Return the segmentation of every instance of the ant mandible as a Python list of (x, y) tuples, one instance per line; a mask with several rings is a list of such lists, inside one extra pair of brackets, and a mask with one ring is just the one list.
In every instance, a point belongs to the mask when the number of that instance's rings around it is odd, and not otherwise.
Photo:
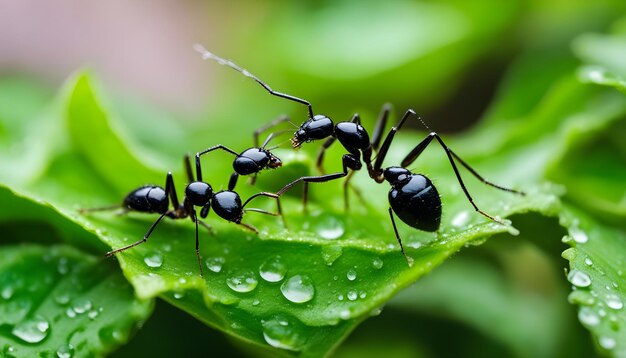
[[(361, 126), (359, 114), (355, 114), (350, 122), (341, 122), (335, 125), (329, 117), (324, 115), (314, 115), (310, 102), (293, 96), (275, 91), (253, 74), (230, 61), (221, 58), (209, 52), (199, 45), (193, 46), (205, 59), (212, 59), (223, 65), (230, 67), (257, 82), (270, 94), (306, 105), (308, 109), (309, 119), (302, 123), (292, 138), (293, 147), (299, 147), (302, 143), (327, 138), (318, 153), (317, 166), (323, 173), (322, 163), (325, 151), (337, 139), (349, 153), (342, 156), (342, 172), (322, 175), (301, 177), (290, 183), (277, 192), (279, 196), (300, 182), (304, 183), (306, 196), (306, 184), (312, 182), (325, 182), (347, 176), (344, 186), (345, 203), (347, 207), (347, 186), (351, 172), (347, 169), (358, 170), (362, 167), (361, 154), (369, 175), (377, 183), (388, 182), (392, 187), (388, 195), (390, 206), (388, 210), (394, 231), (402, 252), (406, 257), (393, 215), (394, 212), (405, 224), (420, 230), (433, 232), (439, 230), (441, 219), (441, 200), (433, 183), (424, 175), (411, 172), (406, 167), (413, 163), (435, 138), (444, 150), (452, 167), (456, 177), (466, 197), (476, 211), (489, 219), (504, 225), (501, 221), (479, 209), (467, 189), (457, 168), (456, 160), (483, 183), (501, 190), (525, 196), (523, 192), (503, 187), (486, 180), (447, 146), (436, 132), (431, 132), (405, 157), (400, 166), (394, 166), (383, 169), (382, 165), (396, 132), (401, 128), (409, 117), (414, 117), (422, 121), (412, 109), (407, 110), (397, 125), (392, 128), (381, 145), (382, 134), (390, 112), (390, 105), (384, 105), (375, 127), (371, 142), (367, 131)], [(372, 164), (372, 151), (377, 151), (376, 161)]]
[[(196, 207), (201, 207), (199, 217), (203, 219), (208, 216), (211, 206), (216, 214), (227, 221), (238, 224), (258, 234), (257, 228), (241, 221), (246, 211), (253, 211), (274, 216), (280, 216), (285, 225), (279, 196), (273, 193), (265, 192), (260, 192), (249, 197), (243, 204), (240, 197), (229, 185), (228, 190), (222, 190), (214, 193), (211, 185), (203, 181), (201, 171), (196, 172), (197, 177), (194, 181), (189, 155), (185, 155), (184, 163), (189, 183), (185, 189), (185, 196), (182, 204), (179, 202), (171, 171), (167, 173), (165, 188), (154, 185), (146, 185), (132, 191), (126, 196), (121, 205), (86, 209), (80, 209), (81, 213), (88, 212), (110, 210), (122, 208), (122, 214), (132, 211), (147, 213), (156, 213), (160, 214), (156, 221), (152, 224), (142, 239), (129, 245), (107, 252), (105, 256), (108, 257), (136, 246), (145, 242), (162, 219), (167, 216), (172, 219), (182, 219), (188, 217), (195, 223), (196, 254), (201, 276), (203, 276), (203, 272), (199, 250), (198, 224), (202, 225), (212, 232), (212, 228), (198, 218)], [(276, 213), (254, 208), (244, 209), (252, 200), (260, 196), (264, 196), (276, 199), (277, 207)], [(172, 207), (170, 211), (170, 202)]]

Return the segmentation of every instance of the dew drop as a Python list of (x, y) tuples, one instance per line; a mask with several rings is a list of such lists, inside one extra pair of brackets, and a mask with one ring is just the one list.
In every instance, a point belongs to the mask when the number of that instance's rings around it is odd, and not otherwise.
[(68, 273), (69, 271), (67, 258), (61, 257), (63, 258), (60, 258), (57, 266), (57, 270), (59, 274), (64, 275)]
[(163, 257), (160, 253), (156, 252), (151, 252), (153, 253), (149, 253), (145, 258), (144, 256), (144, 263), (149, 267), (154, 268), (158, 268), (162, 266), (163, 262)]
[(71, 358), (73, 355), (74, 351), (74, 347), (70, 344), (65, 344), (61, 346), (57, 350), (56, 354), (58, 358)]
[(36, 317), (31, 319), (26, 320), (19, 323), (13, 328), (12, 333), (15, 336), (28, 343), (38, 343), (42, 341), (47, 337), (50, 327), (49, 322), (44, 319), (40, 317)]
[(373, 259), (372, 263), (372, 267), (378, 270), (382, 268), (384, 263), (383, 264), (383, 260), (377, 257), (378, 258)]
[(570, 237), (571, 236), (575, 242), (582, 244), (587, 242), (588, 241), (588, 237), (585, 232), (577, 228), (573, 228), (569, 230)]
[(100, 313), (96, 310), (92, 310), (88, 312), (88, 316), (91, 320), (95, 320), (95, 318), (97, 318), (99, 314)]
[(327, 265), (330, 266), (343, 254), (343, 250), (341, 246), (337, 245), (330, 245), (326, 246), (323, 246), (321, 251), (322, 257)]
[(253, 307), (254, 306), (258, 306), (260, 304), (260, 300), (256, 299), (255, 298), (252, 302)]
[(470, 218), (470, 214), (466, 211), (462, 211), (455, 215), (455, 216), (452, 221), (452, 225), (458, 227), (463, 227), (468, 223)]
[(295, 323), (285, 317), (277, 316), (269, 320), (262, 321), (263, 331), (263, 336), (266, 342), (273, 347), (287, 350), (298, 351), (305, 341), (305, 337), (301, 334), (299, 329)]
[(82, 314), (86, 312), (92, 308), (92, 302), (89, 300), (85, 298), (82, 298), (78, 299), (74, 302), (73, 307), (74, 312), (78, 314)]
[(11, 286), (5, 286), (0, 293), (0, 296), (5, 300), (10, 300), (15, 292), (13, 287)]
[(56, 303), (62, 306), (63, 306), (69, 303), (70, 299), (70, 295), (66, 293), (62, 293), (64, 294), (60, 294), (57, 296), (55, 298)]
[(286, 265), (282, 262), (279, 256), (274, 257), (270, 258), (261, 265), (259, 269), (259, 274), (265, 281), (270, 282), (277, 282), (281, 281), (284, 277), (287, 271)]
[(592, 266), (593, 264), (592, 260), (588, 258), (584, 258), (586, 259), (584, 261), (587, 266)]
[(178, 300), (179, 299), (185, 298), (183, 297), (185, 296), (184, 292), (175, 292), (173, 295), (174, 298)]
[(351, 301), (355, 301), (358, 297), (358, 295), (356, 291), (349, 291), (347, 294), (347, 298)]
[(75, 318), (77, 314), (76, 313), (73, 309), (73, 308), (69, 307), (71, 308), (67, 308), (66, 313), (66, 315), (70, 318)]
[(326, 218), (321, 220), (317, 226), (317, 232), (322, 238), (330, 240), (338, 239), (344, 234), (345, 230), (343, 223), (334, 217), (329, 216)]
[(568, 280), (574, 285), (578, 287), (587, 287), (591, 285), (591, 279), (588, 274), (585, 273), (576, 269), (573, 270), (568, 273)]
[(206, 260), (206, 265), (209, 270), (213, 272), (218, 273), (221, 271), (223, 266), (225, 262), (225, 258), (221, 257), (211, 257)]
[(613, 294), (610, 294), (606, 296), (606, 300), (605, 301), (607, 306), (612, 309), (617, 310), (619, 310), (623, 308), (623, 303), (617, 295)]
[(338, 296), (338, 300), (341, 301), (345, 300), (344, 299), (344, 298), (343, 294), (339, 294)]
[(581, 307), (581, 308), (578, 313), (578, 317), (580, 321), (584, 324), (588, 326), (595, 326), (599, 324), (600, 320), (599, 316), (592, 309), (588, 307)]
[(347, 273), (346, 276), (348, 280), (353, 281), (357, 278), (357, 275), (355, 270), (354, 269), (350, 269)]
[(227, 278), (226, 282), (229, 287), (234, 291), (242, 293), (250, 292), (257, 287), (258, 281), (254, 273), (250, 271), (247, 271), (240, 274)]
[(310, 301), (313, 297), (315, 291), (312, 280), (306, 275), (295, 275), (284, 282), (281, 286), (281, 291), (285, 298), (292, 302), (297, 303), (302, 303)]
[(362, 299), (366, 298), (367, 297), (367, 293), (362, 291), (362, 292), (359, 293), (359, 297)]
[(349, 319), (351, 314), (349, 310), (347, 309), (343, 309), (345, 310), (341, 310), (339, 314), (341, 318), (345, 320)]
[(600, 337), (599, 339), (599, 343), (601, 347), (607, 350), (611, 350), (616, 347), (616, 340), (612, 338), (608, 337)]

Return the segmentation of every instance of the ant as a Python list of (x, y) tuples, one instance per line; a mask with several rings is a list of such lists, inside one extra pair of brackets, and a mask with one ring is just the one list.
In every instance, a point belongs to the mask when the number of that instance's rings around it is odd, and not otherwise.
[[(196, 254), (199, 266), (201, 278), (203, 273), (199, 249), (198, 226), (200, 224), (212, 232), (212, 228), (198, 218), (196, 207), (200, 207), (200, 218), (206, 218), (211, 208), (219, 217), (242, 226), (258, 234), (258, 230), (254, 227), (241, 221), (245, 211), (253, 211), (274, 216), (280, 216), (285, 224), (282, 214), (280, 199), (277, 194), (266, 192), (260, 192), (251, 196), (243, 204), (239, 195), (230, 185), (227, 190), (222, 190), (214, 193), (211, 185), (203, 181), (201, 171), (196, 172), (197, 177), (194, 181), (189, 155), (185, 155), (184, 163), (189, 183), (185, 189), (185, 196), (181, 205), (174, 184), (172, 173), (168, 172), (166, 179), (165, 188), (154, 185), (146, 185), (134, 190), (127, 195), (121, 205), (80, 210), (81, 213), (88, 212), (109, 210), (122, 208), (121, 215), (131, 211), (147, 213), (156, 213), (160, 215), (150, 227), (142, 239), (132, 244), (107, 252), (105, 256), (108, 257), (136, 246), (145, 242), (162, 219), (167, 216), (172, 219), (182, 219), (188, 217), (195, 223)], [(252, 200), (260, 196), (264, 196), (276, 199), (277, 207), (276, 213), (254, 208), (245, 208)], [(171, 202), (172, 210), (169, 208)]]
[(232, 164), (234, 171), (231, 176), (229, 182), (229, 187), (234, 189), (240, 175), (247, 175), (254, 174), (250, 184), (254, 185), (258, 173), (264, 169), (274, 169), (280, 167), (282, 164), (281, 160), (268, 149), (265, 148), (277, 133), (271, 133), (260, 147), (258, 144), (258, 138), (260, 134), (267, 129), (277, 125), (282, 122), (289, 121), (289, 117), (283, 116), (275, 120), (268, 125), (259, 129), (254, 132), (254, 147), (247, 149), (240, 153), (235, 152), (235, 151), (221, 144), (213, 146), (200, 152), (196, 153), (195, 157), (196, 167), (196, 172), (201, 176), (200, 156), (219, 149), (234, 155), (236, 157)]
[[(366, 165), (370, 177), (377, 183), (388, 182), (391, 186), (388, 196), (390, 206), (388, 210), (394, 231), (402, 252), (406, 256), (394, 218), (394, 213), (406, 224), (419, 230), (433, 232), (439, 229), (441, 221), (441, 200), (433, 183), (424, 175), (411, 172), (407, 167), (413, 163), (435, 138), (445, 152), (463, 192), (476, 211), (489, 219), (504, 225), (501, 221), (479, 209), (465, 186), (458, 169), (455, 160), (483, 183), (501, 190), (521, 195), (526, 193), (497, 185), (486, 180), (447, 146), (436, 132), (431, 132), (409, 152), (399, 166), (388, 167), (383, 169), (382, 164), (397, 132), (410, 116), (422, 121), (412, 109), (407, 110), (397, 125), (390, 130), (381, 145), (382, 134), (391, 109), (390, 105), (384, 105), (375, 126), (371, 141), (368, 133), (360, 123), (360, 116), (356, 113), (349, 122), (340, 122), (335, 125), (327, 115), (314, 114), (311, 103), (303, 99), (275, 91), (253, 74), (230, 61), (219, 57), (209, 52), (198, 44), (193, 47), (200, 53), (204, 59), (212, 59), (235, 70), (252, 79), (262, 86), (269, 94), (306, 105), (309, 117), (294, 134), (292, 141), (293, 148), (297, 148), (303, 143), (328, 138), (320, 149), (316, 163), (323, 175), (301, 177), (288, 184), (276, 193), (280, 196), (299, 182), (303, 182), (305, 186), (305, 202), (308, 182), (325, 182), (347, 176), (344, 186), (344, 198), (347, 208), (347, 184), (353, 172), (362, 168), (361, 156)], [(349, 153), (342, 156), (342, 172), (330, 174), (323, 174), (322, 164), (325, 151), (337, 139)], [(372, 163), (372, 152), (377, 151), (376, 161)]]

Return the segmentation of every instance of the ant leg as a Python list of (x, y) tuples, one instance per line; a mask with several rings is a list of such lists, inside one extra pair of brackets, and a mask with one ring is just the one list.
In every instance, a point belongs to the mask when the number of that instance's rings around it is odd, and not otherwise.
[(253, 195), (244, 202), (242, 206), (242, 210), (249, 203), (254, 199), (258, 197), (263, 196), (272, 198), (276, 200), (277, 208), (277, 212), (273, 213), (259, 209), (255, 209), (251, 208), (246, 210), (261, 212), (270, 215), (276, 216), (280, 216), (284, 227), (287, 227), (286, 221), (282, 212), (282, 208), (280, 200), (280, 196), (277, 194), (266, 192), (261, 192)]
[(318, 170), (321, 174), (325, 174), (325, 171), (323, 167), (323, 161), (326, 149), (327, 149), (335, 142), (337, 138), (333, 136), (330, 136), (322, 145), (318, 153), (316, 162), (316, 166)]
[(238, 158), (239, 154), (231, 149), (223, 145), (219, 144), (219, 145), (214, 146), (197, 153), (196, 154), (196, 173), (197, 179), (198, 181), (202, 181), (202, 174), (200, 161), (200, 157), (203, 155), (215, 150), (220, 149), (232, 154), (236, 156)]
[(128, 209), (123, 206), (118, 204), (119, 205), (113, 205), (101, 207), (89, 208), (79, 208), (78, 211), (81, 215), (92, 212), (105, 211), (109, 211), (119, 209), (123, 210), (117, 215), (122, 215), (129, 211), (128, 210)]
[(307, 101), (303, 99), (293, 96), (275, 91), (270, 88), (267, 84), (262, 81), (257, 77), (248, 71), (240, 67), (232, 61), (219, 57), (212, 53), (208, 51), (202, 46), (200, 44), (196, 44), (192, 47), (201, 54), (203, 59), (211, 59), (217, 62), (222, 65), (229, 67), (239, 72), (245, 76), (251, 78), (264, 88), (269, 94), (299, 103), (307, 106), (308, 108), (309, 117), (313, 119), (314, 113), (313, 115), (312, 105)]
[(443, 141), (437, 133), (431, 132), (428, 136), (413, 149), (404, 159), (401, 164), (402, 167), (406, 167), (413, 163), (430, 143), (435, 139), (440, 143), (446, 154), (452, 167), (456, 177), (464, 193), (468, 200), (477, 212), (492, 220), (504, 225), (505, 224), (478, 208), (466, 187), (454, 160), (455, 158), (478, 179), (485, 184), (501, 190), (518, 194), (525, 195), (523, 192), (503, 187), (490, 182), (486, 180), (450, 149)]
[(229, 191), (233, 191), (236, 186), (239, 176), (240, 175), (236, 172), (233, 172), (230, 177), (228, 185), (228, 189)]
[(249, 183), (250, 181), (250, 185), (253, 186), (256, 184), (257, 177), (258, 173), (254, 173), (251, 177)]
[[(175, 187), (172, 174), (171, 172), (168, 172), (166, 179), (166, 183), (165, 188), (166, 195), (168, 195), (175, 211), (179, 211), (179, 203), (178, 198)], [(188, 155), (187, 158), (188, 160)]]
[(155, 228), (166, 215), (171, 213), (172, 212), (167, 212), (162, 214), (161, 214), (157, 220), (153, 223), (147, 232), (144, 236), (143, 239), (136, 242), (132, 244), (106, 253), (105, 256), (109, 257), (119, 252), (124, 251), (147, 241), (148, 238), (151, 234)]
[[(275, 119), (269, 123), (257, 129), (253, 132), (253, 146), (259, 148), (259, 135), (269, 129), (273, 128), (279, 125), (284, 122), (290, 121), (290, 117), (286, 115), (283, 115)], [(261, 147), (265, 147), (265, 146), (269, 141), (273, 134), (274, 133), (271, 133), (266, 140), (266, 143)]]
[(374, 150), (378, 150), (382, 136), (383, 131), (386, 126), (388, 119), (392, 106), (389, 102), (383, 105), (383, 106), (376, 122), (373, 132), (372, 136), (371, 145)]
[(308, 213), (308, 205), (307, 207), (308, 201), (308, 195), (309, 187), (308, 182), (304, 182), (303, 185), (303, 213), (306, 214)]
[(281, 196), (292, 187), (301, 182), (309, 183), (313, 182), (317, 183), (330, 181), (336, 179), (347, 176), (348, 174), (348, 169), (352, 169), (355, 165), (360, 164), (359, 160), (353, 156), (349, 154), (345, 154), (342, 159), (343, 167), (343, 172), (328, 174), (317, 176), (307, 176), (301, 177), (291, 182), (286, 185), (275, 194)]
[(198, 223), (204, 227), (206, 229), (207, 229), (210, 235), (214, 235), (215, 233), (214, 229), (208, 224), (203, 221), (200, 221), (198, 218)]
[(198, 221), (196, 210), (195, 212), (195, 208), (191, 213), (192, 218), (195, 223), (195, 239), (196, 239), (195, 243), (195, 247), (197, 259), (200, 270), (200, 276), (203, 277), (203, 271), (199, 250), (199, 242), (198, 227), (199, 219)]
[(185, 154), (184, 159), (184, 166), (188, 181), (190, 183), (194, 181), (195, 181), (194, 178), (191, 164), (191, 160), (189, 154)]
[(237, 223), (237, 224), (242, 226), (252, 231), (256, 234), (259, 234), (258, 228), (257, 230), (254, 226), (241, 222)]
[(384, 178), (381, 170), (383, 162), (385, 158), (389, 148), (395, 136), (395, 133), (400, 130), (408, 118), (412, 116), (419, 118), (415, 112), (411, 109), (408, 109), (403, 116), (396, 126), (392, 127), (390, 131), (387, 135), (383, 143), (378, 152), (373, 168), (368, 165), (368, 169), (370, 177), (374, 179), (378, 183), (384, 182)]
[(390, 206), (388, 209), (393, 228), (403, 256), (404, 256), (408, 263), (410, 267), (412, 264), (411, 260), (406, 254), (399, 234), (397, 228), (394, 218), (393, 214), (393, 210)]

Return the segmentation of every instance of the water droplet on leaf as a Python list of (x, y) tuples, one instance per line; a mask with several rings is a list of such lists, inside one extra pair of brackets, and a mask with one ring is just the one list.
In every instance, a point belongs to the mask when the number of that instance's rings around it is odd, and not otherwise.
[(292, 321), (282, 316), (277, 316), (262, 322), (263, 330), (263, 336), (266, 342), (270, 345), (277, 348), (295, 351), (298, 351), (305, 341), (305, 336), (300, 331), (299, 327)]
[(221, 271), (223, 266), (225, 262), (225, 258), (221, 257), (211, 257), (213, 258), (209, 258), (206, 260), (206, 264), (207, 268), (213, 272), (218, 273)]
[(234, 291), (238, 292), (243, 293), (249, 292), (253, 290), (257, 287), (258, 281), (253, 272), (249, 271), (227, 278), (226, 282), (229, 287)]
[(268, 282), (277, 282), (281, 281), (284, 277), (287, 271), (286, 267), (279, 256), (276, 256), (271, 258), (266, 261), (260, 266), (259, 273), (264, 280)]
[(292, 302), (297, 303), (302, 303), (310, 301), (313, 298), (315, 290), (312, 280), (306, 275), (295, 275), (284, 282), (281, 286), (281, 291), (286, 299)]
[(587, 287), (591, 285), (591, 279), (588, 274), (585, 273), (576, 269), (573, 270), (568, 273), (568, 280), (574, 285), (578, 287)]
[(163, 262), (163, 257), (160, 253), (156, 252), (153, 252), (149, 254), (144, 258), (144, 263), (149, 267), (154, 268), (158, 268), (162, 266)]
[(42, 341), (47, 337), (50, 327), (49, 322), (39, 316), (34, 318), (25, 320), (19, 323), (13, 328), (12, 333), (15, 337), (19, 338), (23, 341), (29, 343), (38, 343)]

